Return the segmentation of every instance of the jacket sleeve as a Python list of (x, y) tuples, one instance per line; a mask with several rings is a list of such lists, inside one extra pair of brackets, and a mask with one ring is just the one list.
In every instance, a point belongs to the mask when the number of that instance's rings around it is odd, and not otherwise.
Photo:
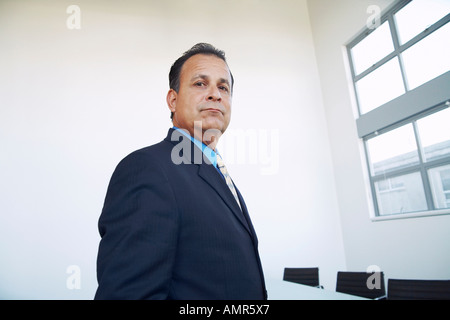
[(113, 174), (107, 192), (103, 209), (99, 221), (99, 230), (101, 238), (97, 260), (97, 279), (99, 285), (94, 299), (166, 299), (169, 293), (172, 270), (174, 262), (178, 231), (178, 212), (174, 194), (165, 174), (157, 160), (142, 152), (138, 151), (129, 155), (120, 162)]

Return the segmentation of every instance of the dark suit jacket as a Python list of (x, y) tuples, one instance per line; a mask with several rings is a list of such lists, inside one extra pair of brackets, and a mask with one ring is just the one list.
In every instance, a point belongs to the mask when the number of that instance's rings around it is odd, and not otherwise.
[[(221, 175), (208, 161), (199, 163), (198, 149), (190, 140), (171, 128), (167, 137), (160, 143), (131, 153), (119, 163), (110, 181), (102, 213), (99, 220), (100, 241), (97, 264), (97, 276), (99, 284), (95, 299), (178, 299), (182, 300), (199, 299), (267, 299), (262, 268), (257, 247), (258, 241), (242, 197), (238, 190), (242, 212)], [(185, 162), (177, 165), (172, 160), (173, 156)]]

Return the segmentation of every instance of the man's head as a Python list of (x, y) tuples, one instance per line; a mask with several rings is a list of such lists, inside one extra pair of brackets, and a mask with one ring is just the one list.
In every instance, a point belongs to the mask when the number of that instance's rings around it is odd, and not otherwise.
[(234, 81), (232, 74), (227, 65), (224, 52), (219, 50), (208, 44), (202, 43), (196, 45), (186, 52), (173, 64), (169, 74), (169, 81), (170, 89), (167, 95), (167, 102), (172, 114), (171, 116), (174, 126), (188, 130), (191, 135), (194, 136), (194, 122), (201, 122), (202, 131), (210, 130), (216, 130), (222, 133), (226, 130), (230, 121), (232, 98), (232, 92)]

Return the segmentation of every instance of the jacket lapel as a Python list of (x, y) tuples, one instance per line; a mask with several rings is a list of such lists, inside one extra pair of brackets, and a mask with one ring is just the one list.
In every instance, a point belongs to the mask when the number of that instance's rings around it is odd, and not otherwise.
[(251, 234), (254, 240), (255, 245), (257, 246), (258, 242), (257, 236), (253, 226), (244, 200), (240, 192), (236, 186), (236, 189), (238, 196), (239, 197), (242, 209), (242, 213), (244, 217)]
[[(190, 139), (170, 128), (167, 136), (165, 140), (168, 141), (174, 145), (173, 153), (177, 156), (176, 160), (185, 163), (195, 164), (199, 166), (198, 175), (215, 190), (233, 213), (236, 218), (240, 222), (254, 239), (254, 234), (251, 230), (251, 223), (247, 223), (248, 219), (245, 204), (238, 190), (238, 193), (242, 208), (242, 211), (224, 180), (217, 171), (215, 167), (206, 159)], [(178, 152), (184, 151), (181, 156)]]
[(243, 213), (245, 205), (244, 204), (241, 197), (239, 197), (241, 201), (242, 211), (241, 210), (229, 188), (226, 183), (220, 175), (212, 165), (208, 164), (203, 164), (199, 166), (198, 175), (204, 180), (215, 190), (224, 201), (233, 213), (234, 215), (250, 234), (252, 236), (253, 236), (246, 219)]

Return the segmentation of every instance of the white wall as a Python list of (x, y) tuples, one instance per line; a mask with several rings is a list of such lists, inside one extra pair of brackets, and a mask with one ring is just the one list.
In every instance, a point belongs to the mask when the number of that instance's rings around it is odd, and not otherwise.
[(378, 265), (388, 278), (450, 279), (450, 215), (375, 222), (371, 222), (369, 218), (370, 202), (368, 198), (367, 183), (362, 157), (363, 152), (361, 142), (357, 138), (354, 109), (348, 83), (346, 60), (342, 47), (360, 31), (365, 27), (367, 19), (374, 12), (367, 12), (369, 5), (377, 5), (383, 10), (391, 4), (394, 0), (309, 0), (308, 4), (322, 89), (332, 153), (335, 177), (347, 266), (348, 270), (364, 270), (371, 265)]
[[(345, 268), (344, 254), (338, 208), (343, 209), (342, 199), (337, 201), (331, 155), (306, 1), (293, 0), (169, 1), (65, 1), (55, 0), (23, 1), (0, 1), (0, 209), (0, 299), (92, 299), (96, 288), (95, 268), (98, 240), (97, 222), (111, 173), (120, 159), (133, 150), (161, 141), (171, 123), (165, 99), (169, 66), (180, 54), (197, 42), (209, 42), (225, 50), (236, 81), (232, 124), (219, 145), (232, 175), (245, 197), (260, 239), (260, 250), (266, 277), (281, 279), (284, 266), (320, 266), (321, 283), (333, 290), (336, 270)], [(257, 159), (240, 157), (237, 133), (244, 131), (248, 137), (257, 133)], [(81, 8), (81, 30), (68, 30), (66, 8), (74, 3)], [(81, 273), (81, 289), (69, 290), (66, 285), (69, 275), (66, 270), (69, 265), (78, 266)], [(345, 237), (351, 252), (355, 250), (349, 240), (348, 232)], [(358, 156), (351, 141), (352, 156)], [(366, 221), (363, 209), (359, 220)], [(343, 222), (348, 226), (348, 217), (344, 215)], [(338, 187), (343, 177), (338, 174)], [(337, 130), (331, 125), (332, 135)]]

